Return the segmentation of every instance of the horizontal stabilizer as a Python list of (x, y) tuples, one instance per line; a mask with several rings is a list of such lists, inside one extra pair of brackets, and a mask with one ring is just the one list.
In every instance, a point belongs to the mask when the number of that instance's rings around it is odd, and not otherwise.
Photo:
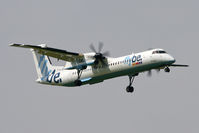
[(33, 45), (17, 44), (11, 44), (10, 46), (25, 48), (28, 48), (33, 49), (40, 54), (45, 55), (56, 58), (62, 60), (71, 62), (72, 61), (77, 60), (75, 59), (80, 59), (84, 57), (83, 54), (71, 52), (67, 52), (69, 51), (54, 48), (48, 47), (44, 44), (38, 45), (37, 46)]

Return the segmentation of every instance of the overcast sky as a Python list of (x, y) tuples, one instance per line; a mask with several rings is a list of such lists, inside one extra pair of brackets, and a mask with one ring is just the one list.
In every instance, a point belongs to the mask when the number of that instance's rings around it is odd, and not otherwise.
[[(196, 0), (90, 0), (58, 0), (54, 1), (46, 0), (0, 0), (0, 51), (1, 67), (0, 79), (1, 83), (0, 92), (0, 133), (123, 133), (195, 133), (199, 132), (199, 100), (198, 75), (199, 23), (199, 2)], [(135, 52), (143, 51), (149, 48), (162, 48), (175, 57), (178, 64), (189, 64), (190, 68), (171, 68), (171, 73), (165, 73), (162, 70), (158, 75), (154, 70), (152, 78), (147, 77), (147, 73), (142, 73), (136, 78), (134, 83), (135, 91), (133, 94), (126, 93), (125, 89), (128, 84), (128, 77), (120, 77), (115, 79), (107, 80), (103, 83), (73, 88), (49, 86), (37, 84), (35, 81), (37, 77), (32, 55), (29, 50), (9, 47), (8, 44), (13, 43), (21, 43), (37, 45), (45, 43), (49, 46), (64, 49), (73, 52), (90, 52), (89, 45), (91, 42), (97, 45), (98, 41), (103, 41), (105, 45), (103, 51), (110, 50), (111, 56), (117, 57)]]

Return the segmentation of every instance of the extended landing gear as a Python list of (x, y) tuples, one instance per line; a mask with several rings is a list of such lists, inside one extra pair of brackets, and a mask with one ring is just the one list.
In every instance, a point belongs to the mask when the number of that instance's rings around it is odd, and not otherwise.
[(129, 93), (133, 93), (134, 91), (134, 87), (132, 86), (127, 86), (126, 91)]
[(167, 67), (163, 70), (168, 73), (170, 72), (170, 68), (168, 67)]
[(81, 86), (82, 84), (82, 82), (81, 81), (77, 79), (78, 80), (74, 80), (76, 81), (74, 82), (76, 86)]
[(129, 86), (126, 87), (126, 91), (129, 93), (133, 93), (134, 91), (134, 86), (133, 88), (132, 84), (134, 80), (135, 76), (129, 76)]
[(76, 82), (74, 82), (76, 86), (81, 86), (82, 85), (82, 81), (80, 80), (79, 80), (81, 76), (83, 70), (78, 69), (77, 72), (78, 76), (77, 80), (74, 81)]

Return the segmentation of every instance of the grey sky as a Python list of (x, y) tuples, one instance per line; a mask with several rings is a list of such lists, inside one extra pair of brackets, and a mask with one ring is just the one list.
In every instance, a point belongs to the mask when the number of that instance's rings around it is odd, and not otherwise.
[[(139, 133), (174, 133), (178, 132), (183, 133), (199, 133), (199, 93), (197, 81), (198, 81), (198, 67), (199, 21), (199, 2), (195, 0), (119, 0), (58, 0), (54, 1), (44, 0), (0, 0), (0, 44), (1, 74), (0, 78), (1, 82), (0, 97), (0, 132), (3, 133), (53, 133), (57, 132), (62, 133), (112, 133), (130, 133), (134, 132)], [(14, 43), (38, 44), (45, 43), (52, 47), (60, 48), (76, 52), (90, 52), (88, 45), (92, 42), (96, 44), (99, 41), (103, 41), (105, 45), (104, 50), (110, 50), (112, 56), (116, 57), (132, 53), (143, 51), (149, 48), (162, 48), (175, 57), (178, 63), (185, 64), (189, 64), (190, 68), (172, 68), (170, 75), (162, 71), (158, 74), (154, 71), (152, 78), (148, 78), (146, 73), (141, 73), (135, 80), (134, 86), (136, 90), (133, 94), (126, 93), (125, 89), (128, 84), (128, 77), (122, 77), (105, 81), (103, 83), (90, 86), (89, 85), (73, 88), (49, 86), (42, 85), (35, 83), (36, 73), (31, 53), (29, 50), (8, 47), (8, 43)]]

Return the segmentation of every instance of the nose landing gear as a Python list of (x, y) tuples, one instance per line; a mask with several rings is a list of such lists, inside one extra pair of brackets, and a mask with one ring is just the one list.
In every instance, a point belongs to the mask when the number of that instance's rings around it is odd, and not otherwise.
[(169, 67), (165, 67), (164, 71), (168, 73), (170, 72), (170, 68)]

